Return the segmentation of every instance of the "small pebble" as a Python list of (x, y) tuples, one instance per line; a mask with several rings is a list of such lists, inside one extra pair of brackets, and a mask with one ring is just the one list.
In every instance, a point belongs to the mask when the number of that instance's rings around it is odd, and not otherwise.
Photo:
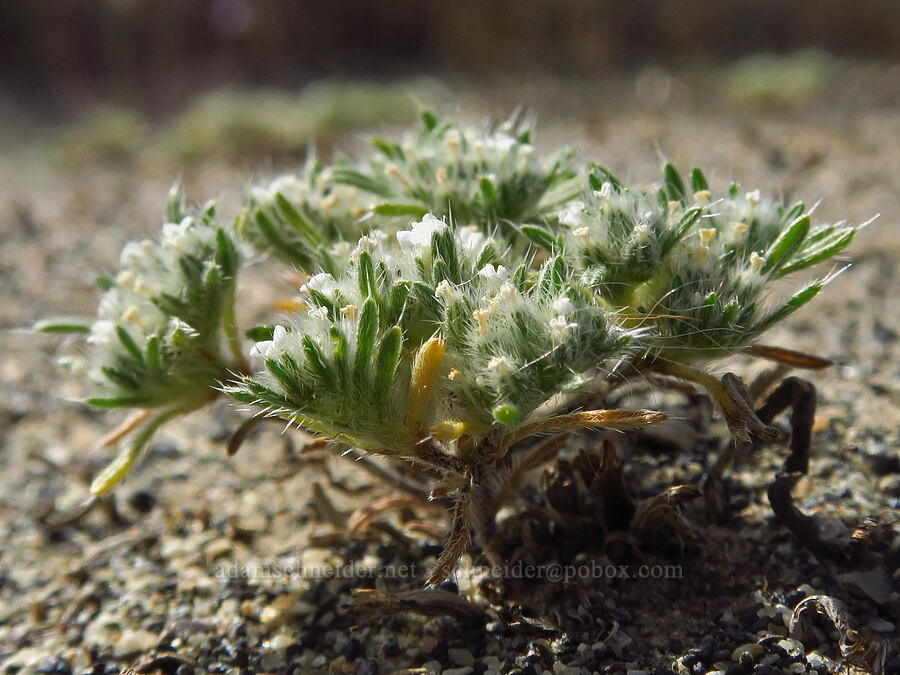
[(357, 675), (378, 675), (379, 669), (379, 665), (376, 659), (367, 659), (360, 665), (357, 671)]
[(448, 650), (448, 656), (452, 664), (465, 667), (473, 665), (475, 660), (473, 655), (470, 650), (459, 648), (452, 648)]
[(115, 654), (119, 656), (124, 656), (148, 651), (155, 646), (158, 640), (157, 634), (141, 629), (125, 629), (115, 644)]
[(740, 646), (733, 650), (732, 655), (732, 661), (741, 662), (743, 653), (749, 654), (753, 661), (754, 662), (760, 658), (764, 652), (764, 648), (757, 643), (748, 643)]

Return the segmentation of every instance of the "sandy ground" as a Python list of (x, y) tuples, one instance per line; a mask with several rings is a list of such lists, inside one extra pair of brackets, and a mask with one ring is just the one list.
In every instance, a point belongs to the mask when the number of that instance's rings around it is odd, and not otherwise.
[[(621, 672), (835, 672), (842, 662), (834, 637), (823, 629), (801, 644), (787, 638), (791, 609), (809, 595), (826, 594), (846, 602), (852, 624), (871, 640), (895, 645), (900, 631), (900, 576), (896, 549), (850, 566), (815, 559), (771, 516), (765, 490), (786, 452), (780, 444), (740, 460), (727, 484), (736, 513), (728, 525), (709, 524), (699, 505), (685, 512), (698, 540), (690, 555), (661, 558), (645, 552), (626, 564), (673, 571), (674, 578), (644, 579), (594, 573), (568, 580), (500, 581), (482, 578), (475, 550), (446, 590), (473, 602), (486, 614), (471, 621), (451, 616), (426, 617), (400, 610), (373, 619), (350, 608), (352, 589), (420, 589), (447, 522), (441, 511), (415, 504), (382, 517), (383, 525), (351, 536), (344, 527), (351, 512), (393, 492), (340, 458), (319, 451), (300, 457), (301, 436), (286, 440), (274, 429), (261, 429), (234, 458), (226, 458), (222, 443), (241, 418), (224, 404), (171, 425), (162, 432), (145, 460), (116, 492), (119, 520), (101, 508), (67, 528), (42, 528), (36, 516), (49, 506), (70, 509), (86, 498), (89, 478), (108, 458), (96, 444), (120, 419), (79, 405), (80, 385), (56, 367), (53, 359), (74, 347), (18, 330), (43, 316), (95, 312), (94, 274), (113, 268), (124, 241), (157, 233), (166, 191), (177, 174), (193, 200), (221, 197), (223, 213), (233, 212), (243, 186), (272, 168), (208, 161), (185, 167), (149, 148), (119, 162), (89, 161), (72, 167), (55, 164), (49, 133), (2, 105), (0, 173), (0, 379), (0, 673), (106, 673), (131, 665), (140, 672), (299, 673), (481, 672), (564, 673)], [(871, 515), (890, 525), (900, 502), (900, 358), (900, 274), (900, 152), (900, 65), (843, 63), (835, 79), (812, 103), (778, 111), (723, 103), (714, 78), (645, 72), (640, 81), (512, 84), (459, 89), (459, 107), (472, 115), (502, 112), (521, 102), (538, 113), (541, 145), (567, 143), (632, 180), (653, 180), (662, 153), (681, 166), (699, 163), (717, 187), (731, 180), (811, 201), (821, 199), (819, 219), (861, 222), (881, 213), (849, 249), (855, 264), (823, 295), (765, 341), (828, 356), (842, 365), (810, 376), (820, 393), (811, 472), (797, 489), (798, 505), (838, 529), (855, 527)], [(629, 485), (641, 497), (672, 484), (698, 481), (724, 430), (715, 422), (678, 450), (635, 438), (623, 444)], [(264, 318), (269, 301), (292, 290), (277, 270), (262, 264), (251, 269), (242, 286), (242, 317)], [(564, 551), (565, 537), (542, 561), (571, 565), (614, 563), (610, 551)], [(525, 499), (551, 480), (556, 467), (534, 475)], [(297, 570), (339, 570), (338, 578), (313, 579)], [(570, 451), (597, 446), (595, 435), (576, 438)], [(676, 397), (650, 401), (683, 412), (685, 403)], [(751, 375), (759, 366), (738, 361), (727, 366)], [(900, 672), (896, 656), (887, 671)]]

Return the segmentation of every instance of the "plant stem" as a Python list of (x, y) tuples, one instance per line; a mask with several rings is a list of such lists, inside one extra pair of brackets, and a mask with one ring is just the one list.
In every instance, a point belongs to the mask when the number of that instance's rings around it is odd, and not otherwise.
[(133, 465), (142, 450), (160, 427), (171, 419), (188, 413), (201, 407), (206, 403), (206, 399), (199, 401), (195, 401), (163, 411), (145, 422), (129, 445), (122, 449), (116, 457), (93, 481), (90, 489), (92, 496), (100, 496), (110, 491), (126, 474)]

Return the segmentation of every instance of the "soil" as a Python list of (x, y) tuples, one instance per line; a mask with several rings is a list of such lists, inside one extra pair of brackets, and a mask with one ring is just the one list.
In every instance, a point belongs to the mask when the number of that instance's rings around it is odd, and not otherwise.
[[(653, 181), (662, 153), (680, 166), (700, 164), (716, 187), (731, 180), (815, 202), (820, 221), (879, 219), (861, 232), (848, 253), (854, 263), (817, 299), (764, 341), (837, 360), (835, 368), (802, 374), (817, 386), (818, 402), (810, 472), (795, 489), (796, 504), (840, 539), (871, 518), (885, 544), (851, 563), (810, 554), (773, 516), (765, 493), (788, 450), (779, 442), (740, 457), (724, 483), (731, 516), (725, 523), (709, 518), (700, 500), (685, 506), (688, 546), (658, 550), (627, 538), (594, 540), (589, 527), (576, 534), (557, 521), (521, 518), (528, 509), (565, 512), (551, 493), (580, 450), (597, 450), (602, 434), (574, 436), (559, 461), (535, 470), (504, 511), (510, 532), (519, 526), (533, 567), (494, 576), (471, 546), (442, 595), (420, 594), (449, 522), (440, 507), (412, 501), (375, 516), (367, 527), (350, 528), (362, 509), (398, 492), (327, 449), (311, 448), (302, 434), (261, 427), (232, 458), (222, 446), (243, 416), (224, 403), (167, 426), (112, 499), (65, 525), (50, 522), (87, 499), (89, 480), (110, 457), (98, 442), (121, 418), (79, 405), (80, 384), (53, 363), (77, 346), (21, 330), (40, 317), (95, 312), (94, 274), (114, 268), (121, 246), (131, 238), (156, 235), (173, 176), (194, 199), (221, 198), (220, 213), (233, 213), (244, 185), (290, 161), (276, 158), (265, 169), (210, 159), (184, 168), (152, 146), (114, 161), (95, 158), (71, 167), (54, 162), (54, 133), (12, 105), (0, 105), (0, 234), (0, 378), (0, 672), (7, 673), (207, 672), (222, 673), (580, 673), (837, 672), (841, 667), (877, 670), (875, 649), (883, 644), (887, 672), (900, 672), (900, 563), (897, 510), (900, 505), (900, 274), (900, 152), (900, 66), (842, 62), (833, 80), (813, 101), (776, 109), (725, 102), (714, 73), (649, 71), (605, 82), (539, 80), (525, 85), (503, 82), (451, 85), (465, 114), (475, 118), (523, 104), (538, 113), (541, 146), (567, 143), (633, 181)], [(661, 434), (614, 438), (629, 488), (640, 499), (676, 484), (698, 484), (727, 433), (702, 402), (675, 395), (654, 397), (638, 392), (631, 403), (664, 407), (687, 419)], [(834, 628), (823, 619), (800, 640), (789, 634), (793, 609), (809, 596), (828, 596), (846, 604), (847, 620), (873, 654), (844, 660)], [(241, 314), (247, 321), (265, 318), (274, 300), (293, 291), (279, 268), (260, 261), (243, 280)], [(746, 359), (719, 365), (752, 378), (763, 366)]]

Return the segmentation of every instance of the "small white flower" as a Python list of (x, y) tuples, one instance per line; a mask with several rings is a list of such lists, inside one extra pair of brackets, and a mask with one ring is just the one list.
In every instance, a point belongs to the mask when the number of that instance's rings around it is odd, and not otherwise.
[(302, 202), (306, 198), (308, 191), (308, 187), (296, 175), (288, 174), (277, 178), (270, 184), (268, 192), (269, 196), (268, 201), (274, 201), (274, 194), (279, 193), (286, 199), (295, 204)]
[(508, 280), (509, 272), (504, 266), (500, 265), (496, 267), (489, 263), (484, 266), (476, 275), (483, 279), (484, 286), (491, 292), (495, 292)]
[(750, 255), (748, 263), (751, 274), (757, 274), (764, 265), (766, 261), (764, 257), (760, 256), (756, 251), (752, 251)]
[(519, 297), (517, 289), (510, 282), (505, 282), (500, 288), (494, 300), (494, 304), (503, 307), (514, 308), (518, 306), (519, 302)]
[(317, 274), (309, 279), (300, 289), (301, 292), (317, 291), (326, 295), (334, 291), (337, 287), (337, 283), (331, 274), (323, 272)]
[(567, 320), (565, 316), (560, 315), (552, 319), (549, 322), (551, 336), (554, 342), (560, 342), (566, 339), (571, 329), (577, 328), (578, 324)]
[(120, 256), (120, 265), (123, 267), (130, 266), (139, 261), (152, 249), (153, 244), (150, 240), (146, 239), (139, 242), (129, 242), (125, 244)]
[(107, 320), (98, 320), (93, 323), (91, 327), (91, 334), (86, 338), (87, 343), (99, 345), (103, 346), (111, 344), (116, 337), (116, 325), (113, 321)]
[(323, 307), (315, 307), (308, 310), (308, 316), (314, 319), (319, 322), (324, 323), (328, 323), (329, 319), (327, 310)]
[(574, 228), (579, 228), (581, 224), (581, 217), (584, 207), (583, 203), (575, 201), (561, 214), (559, 219), (561, 224)]
[(287, 336), (287, 332), (284, 326), (280, 325), (275, 325), (273, 332), (273, 337), (271, 340), (261, 341), (254, 344), (250, 351), (251, 357), (255, 356), (263, 358), (270, 358), (274, 356)]
[(193, 219), (190, 217), (185, 217), (179, 224), (171, 223), (164, 224), (162, 230), (162, 243), (164, 247), (180, 250), (184, 248), (188, 241), (189, 237), (189, 232), (193, 225)]
[(575, 308), (571, 300), (566, 296), (562, 296), (553, 302), (552, 308), (555, 312), (560, 315), (566, 316), (574, 312)]
[(455, 302), (459, 298), (458, 294), (447, 280), (442, 280), (437, 286), (435, 292), (435, 296), (440, 299), (443, 299), (451, 303)]
[(364, 251), (371, 254), (377, 249), (379, 241), (367, 235), (363, 235), (358, 241), (357, 250), (360, 253)]
[(514, 369), (514, 364), (507, 356), (494, 356), (489, 361), (487, 365), (488, 370), (492, 371), (496, 375), (501, 375), (510, 372)]
[(644, 223), (640, 223), (634, 227), (634, 236), (635, 242), (639, 244), (643, 244), (647, 242), (649, 238), (650, 233), (650, 229), (648, 225)]
[(759, 203), (761, 195), (759, 190), (753, 190), (755, 191), (747, 192), (745, 195), (746, 200), (751, 204), (754, 205)]
[(255, 186), (250, 189), (250, 196), (253, 201), (263, 205), (267, 205), (274, 202), (274, 193), (266, 188)]
[(421, 222), (413, 223), (411, 230), (401, 231), (397, 232), (396, 236), (401, 248), (408, 252), (419, 253), (425, 248), (429, 246), (434, 233), (441, 232), (447, 228), (447, 224), (437, 218), (429, 213), (424, 216)]
[(473, 256), (478, 254), (487, 240), (485, 236), (474, 226), (459, 229), (457, 235), (461, 249), (466, 253)]

